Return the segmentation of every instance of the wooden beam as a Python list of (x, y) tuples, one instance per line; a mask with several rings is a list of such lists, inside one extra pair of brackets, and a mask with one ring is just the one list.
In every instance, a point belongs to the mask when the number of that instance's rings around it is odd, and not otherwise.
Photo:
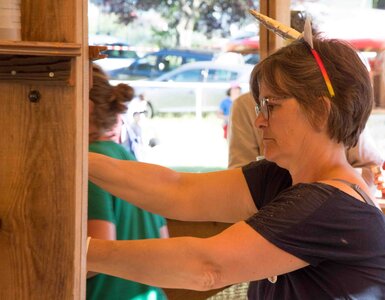
[[(283, 24), (290, 25), (290, 0), (260, 0), (260, 12), (283, 23)], [(264, 26), (260, 26), (260, 52), (261, 60), (276, 50), (285, 45), (285, 41), (273, 33), (268, 31)]]
[(89, 71), (89, 56), (87, 22), (87, 0), (14, 0), (21, 6), (22, 41), (11, 41), (0, 39), (0, 92), (1, 96), (0, 123), (2, 134), (0, 150), (0, 299), (85, 299), (86, 281), (86, 262), (87, 178)]

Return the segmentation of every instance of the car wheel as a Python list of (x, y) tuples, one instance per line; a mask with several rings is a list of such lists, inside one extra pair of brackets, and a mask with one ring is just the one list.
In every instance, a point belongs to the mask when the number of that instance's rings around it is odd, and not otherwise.
[(146, 108), (146, 117), (149, 118), (153, 118), (154, 116), (154, 111), (153, 107), (151, 103), (147, 101)]

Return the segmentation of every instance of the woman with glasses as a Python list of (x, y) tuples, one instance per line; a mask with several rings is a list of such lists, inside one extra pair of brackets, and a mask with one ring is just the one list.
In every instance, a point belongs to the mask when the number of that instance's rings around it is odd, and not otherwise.
[(251, 76), (251, 90), (256, 101), (256, 125), (262, 132), (265, 160), (254, 162), (242, 168), (202, 174), (179, 173), (160, 166), (117, 160), (97, 154), (89, 154), (90, 180), (115, 195), (145, 209), (169, 218), (190, 221), (218, 221), (234, 224), (218, 235), (204, 239), (188, 237), (172, 238), (168, 240), (119, 241), (89, 240), (88, 269), (162, 287), (208, 290), (250, 280), (248, 299), (385, 299), (385, 218), (369, 195), (369, 189), (362, 178), (347, 161), (345, 149), (354, 146), (367, 121), (373, 105), (373, 95), (368, 72), (353, 48), (341, 41), (316, 38), (310, 43), (300, 39), (281, 49), (256, 65)]

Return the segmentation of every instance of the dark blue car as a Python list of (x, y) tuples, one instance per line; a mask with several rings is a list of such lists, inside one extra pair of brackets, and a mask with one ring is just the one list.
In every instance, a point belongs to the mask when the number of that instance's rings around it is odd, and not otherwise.
[(148, 79), (155, 78), (180, 66), (187, 63), (198, 61), (209, 61), (213, 59), (214, 53), (206, 51), (190, 50), (164, 49), (159, 51), (147, 54), (141, 58), (136, 59), (130, 66), (117, 69), (108, 72), (111, 79), (125, 80)]

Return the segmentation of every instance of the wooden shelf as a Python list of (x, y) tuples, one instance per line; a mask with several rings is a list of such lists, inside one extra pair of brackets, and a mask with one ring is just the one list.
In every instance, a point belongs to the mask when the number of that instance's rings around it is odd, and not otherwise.
[(0, 41), (0, 55), (20, 55), (43, 56), (51, 56), (72, 57), (81, 56), (81, 44), (67, 43), (43, 42), (14, 41)]
[(82, 48), (80, 44), (66, 43), (40, 42), (16, 41), (0, 41), (0, 81), (7, 81), (40, 84), (69, 85), (73, 85), (74, 81), (73, 62), (75, 57), (80, 56)]

